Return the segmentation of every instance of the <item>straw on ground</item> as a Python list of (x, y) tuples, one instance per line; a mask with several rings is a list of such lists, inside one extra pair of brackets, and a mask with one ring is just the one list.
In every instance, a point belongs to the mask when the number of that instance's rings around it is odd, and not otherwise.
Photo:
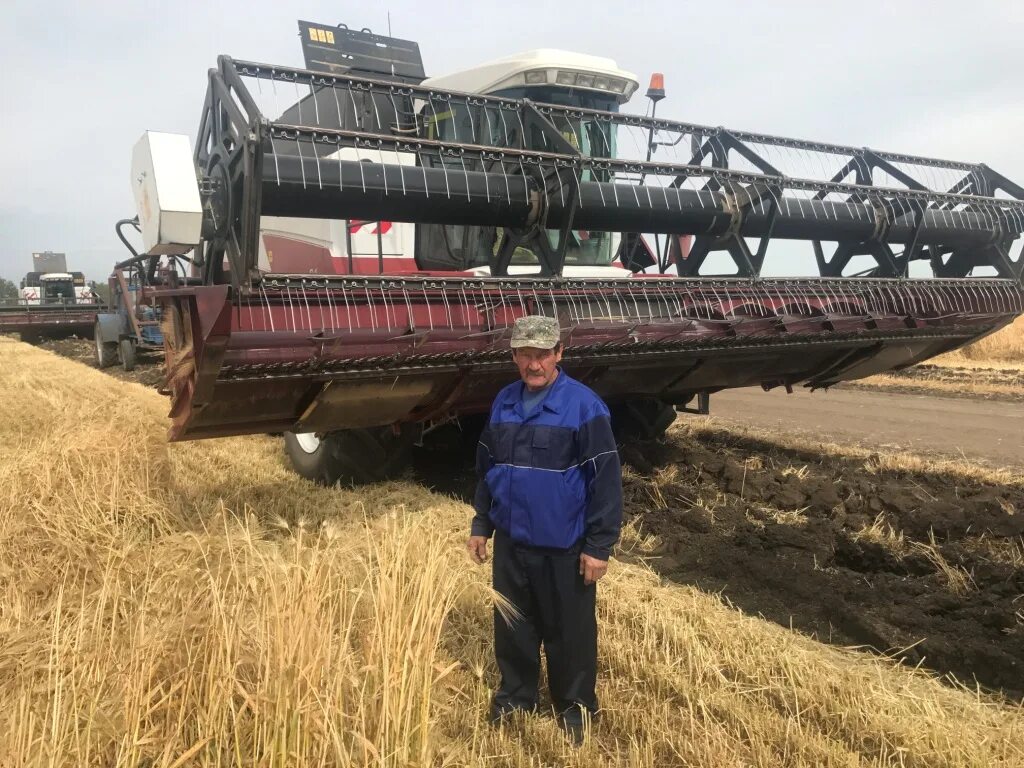
[(486, 727), (488, 698), (495, 674), (490, 655), (491, 602), (486, 571), (469, 565), (461, 546), (471, 511), (463, 504), (401, 482), (358, 491), (315, 488), (287, 471), (276, 439), (256, 437), (167, 446), (164, 439), (166, 401), (154, 393), (10, 340), (0, 344), (0, 765), (135, 766), (705, 765), (710, 766), (1012, 766), (1024, 764), (1024, 719), (1020, 711), (873, 656), (826, 646), (739, 612), (697, 589), (665, 584), (641, 566), (614, 565), (599, 600), (603, 720), (581, 751), (571, 751), (550, 718), (531, 718), (498, 733)]

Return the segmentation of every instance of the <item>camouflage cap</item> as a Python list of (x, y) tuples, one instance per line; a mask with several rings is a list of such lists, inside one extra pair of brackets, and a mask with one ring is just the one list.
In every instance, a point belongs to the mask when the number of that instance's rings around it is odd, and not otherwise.
[(524, 347), (529, 347), (541, 349), (553, 349), (560, 341), (560, 332), (557, 319), (536, 315), (530, 315), (517, 319), (514, 325), (510, 345), (514, 349)]

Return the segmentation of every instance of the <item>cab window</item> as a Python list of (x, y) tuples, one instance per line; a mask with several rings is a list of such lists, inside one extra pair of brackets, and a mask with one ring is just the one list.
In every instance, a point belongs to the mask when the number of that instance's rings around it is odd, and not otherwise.
[[(417, 226), (417, 259), (422, 269), (468, 269), (486, 265), (500, 247), (504, 234), (501, 228), (436, 225)], [(421, 116), (427, 138), (445, 141), (519, 147), (524, 145), (519, 121), (512, 122), (497, 111), (459, 103), (446, 105), (445, 109), (431, 103), (422, 109)], [(597, 157), (615, 157), (615, 127), (607, 121), (556, 116), (554, 124), (564, 138), (583, 155)], [(607, 266), (614, 261), (619, 234), (601, 231), (571, 230), (566, 252), (566, 265)], [(510, 89), (493, 95), (517, 99), (526, 97), (536, 102), (551, 103), (617, 112), (617, 102), (601, 95), (554, 87), (537, 89)], [(550, 143), (542, 131), (536, 128), (526, 136), (526, 148), (540, 151), (551, 150)], [(530, 248), (518, 247), (512, 259), (512, 265), (539, 265), (538, 257)], [(482, 170), (477, 161), (448, 159), (448, 165), (453, 171)], [(581, 181), (609, 181), (606, 172), (596, 178), (591, 170), (582, 173)], [(557, 247), (559, 232), (549, 229), (548, 236), (553, 247)], [(432, 158), (433, 167), (440, 167), (442, 160)]]

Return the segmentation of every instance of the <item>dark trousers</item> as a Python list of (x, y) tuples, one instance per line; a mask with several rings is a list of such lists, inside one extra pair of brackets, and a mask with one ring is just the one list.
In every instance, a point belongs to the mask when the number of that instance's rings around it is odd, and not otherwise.
[(553, 551), (517, 546), (505, 534), (495, 531), (493, 547), (493, 583), (495, 590), (515, 606), (520, 616), (509, 623), (495, 610), (495, 653), (502, 681), (494, 698), (494, 714), (500, 715), (515, 709), (534, 710), (537, 705), (541, 642), (545, 650), (551, 699), (558, 714), (568, 720), (582, 719), (581, 707), (593, 715), (599, 710), (595, 691), (597, 654), (596, 583), (586, 587), (579, 571), (579, 551)]

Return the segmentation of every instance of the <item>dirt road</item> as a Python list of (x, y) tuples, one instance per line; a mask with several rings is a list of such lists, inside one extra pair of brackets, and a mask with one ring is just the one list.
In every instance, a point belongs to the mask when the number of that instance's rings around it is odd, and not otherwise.
[(857, 390), (797, 391), (790, 395), (781, 390), (742, 389), (722, 392), (713, 395), (711, 412), (715, 420), (724, 424), (735, 423), (828, 442), (853, 443), (870, 448), (906, 450), (921, 454), (963, 457), (997, 466), (1024, 467), (1024, 404), (909, 394)]

